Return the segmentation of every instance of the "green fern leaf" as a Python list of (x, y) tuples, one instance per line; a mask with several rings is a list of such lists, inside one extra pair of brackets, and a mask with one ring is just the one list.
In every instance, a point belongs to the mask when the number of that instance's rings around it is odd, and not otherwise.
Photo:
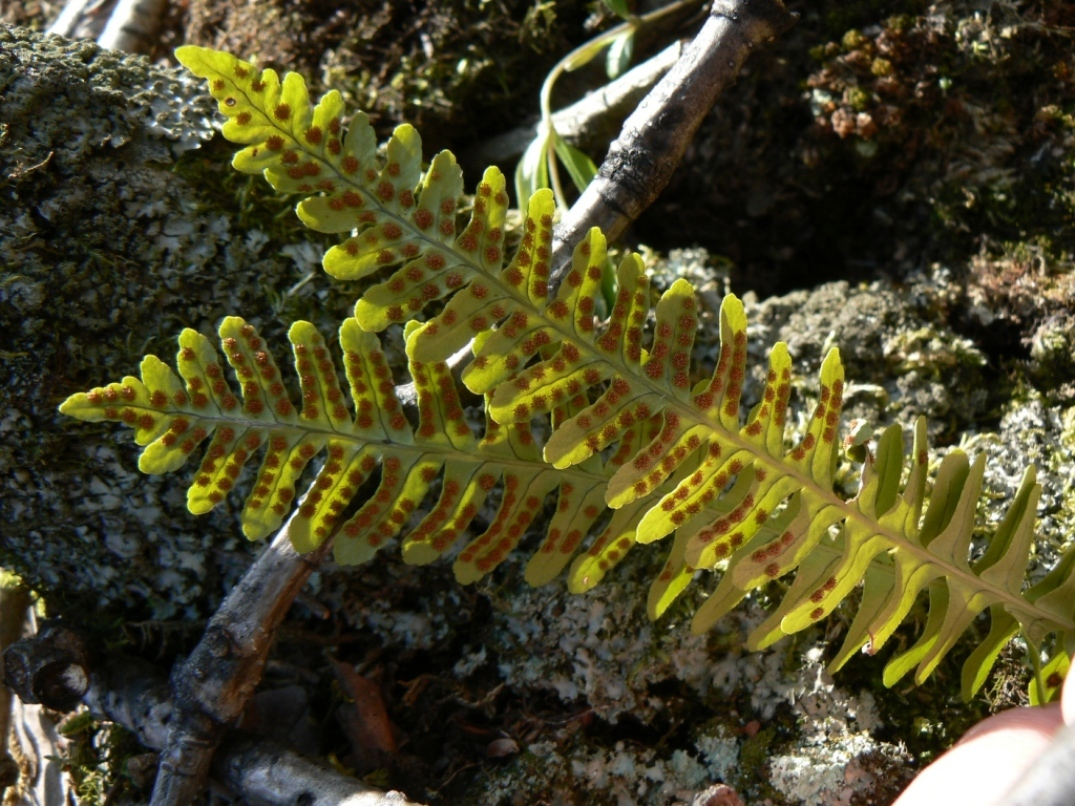
[[(642, 350), (640, 326), (645, 312), (638, 259), (630, 258), (619, 267), (620, 294), (609, 323), (595, 330), (591, 306), (604, 253), (603, 237), (594, 230), (576, 252), (572, 269), (554, 300), (533, 302), (531, 310), (474, 344), (475, 361), (463, 376), (471, 390), (492, 393), (489, 412), (499, 420), (525, 422), (565, 395), (596, 387), (593, 403), (557, 425), (545, 449), (545, 459), (558, 468), (570, 467), (621, 441), (636, 421), (660, 416), (664, 424), (648, 444), (622, 463), (607, 487), (606, 504), (619, 509), (667, 488), (639, 519), (634, 539), (647, 543), (677, 533), (668, 562), (651, 590), (650, 613), (656, 618), (684, 590), (695, 570), (727, 563), (722, 585), (695, 617), (695, 629), (706, 629), (750, 590), (795, 570), (798, 576), (779, 610), (751, 640), (760, 646), (822, 620), (865, 579), (868, 587), (862, 610), (834, 667), (867, 642), (875, 652), (903, 621), (921, 592), (929, 591), (930, 616), (919, 642), (888, 665), (885, 680), (891, 685), (914, 667), (921, 683), (982, 610), (1008, 614), (1026, 629), (1037, 623), (1042, 634), (1070, 629), (1072, 607), (1042, 622), (1042, 612), (1030, 618), (1021, 588), (1038, 492), (1030, 476), (990, 551), (972, 569), (967, 560), (984, 470), (984, 457), (971, 465), (963, 454), (952, 451), (941, 465), (924, 516), (926, 455), (923, 423), (918, 424), (909, 480), (901, 492), (902, 435), (897, 426), (882, 434), (876, 458), (866, 464), (859, 496), (844, 502), (831, 491), (839, 454), (838, 430), (844, 380), (838, 352), (833, 349), (822, 364), (819, 400), (800, 443), (785, 452), (783, 445), (791, 361), (783, 344), (773, 347), (764, 398), (741, 426), (740, 397), (745, 368), (746, 323), (741, 304), (730, 295), (721, 309), (721, 355), (711, 378), (689, 388), (689, 357), (697, 321), (693, 289), (679, 280), (658, 301), (651, 347)], [(995, 652), (973, 656), (967, 674), (971, 694)], [(409, 346), (416, 346), (436, 320), (414, 331)], [(998, 637), (1011, 633), (1009, 619), (998, 615)], [(497, 360), (502, 355), (519, 356), (510, 366)], [(545, 355), (536, 358), (537, 347), (548, 345)]]
[[(781, 607), (750, 640), (759, 647), (822, 620), (865, 579), (868, 589), (860, 616), (834, 666), (867, 643), (875, 652), (902, 622), (922, 591), (929, 591), (930, 617), (918, 642), (888, 665), (885, 680), (891, 685), (913, 667), (921, 683), (983, 609), (1007, 613), (1039, 640), (1052, 631), (1068, 631), (1072, 615), (1071, 598), (1049, 618), (1028, 615), (1029, 597), (1021, 592), (1038, 491), (1030, 474), (989, 551), (972, 569), (967, 560), (984, 470), (984, 456), (972, 464), (958, 450), (949, 454), (938, 471), (924, 516), (926, 455), (923, 423), (918, 423), (909, 479), (900, 491), (904, 462), (901, 429), (893, 426), (881, 436), (877, 456), (866, 464), (858, 497), (845, 502), (831, 491), (839, 454), (838, 430), (844, 380), (838, 352), (833, 349), (822, 363), (819, 399), (801, 441), (787, 452), (783, 446), (791, 362), (783, 343), (773, 347), (764, 398), (741, 425), (739, 403), (745, 368), (745, 317), (739, 300), (727, 296), (721, 311), (721, 355), (712, 376), (689, 390), (688, 360), (697, 322), (693, 289), (679, 280), (657, 302), (652, 346), (627, 352), (625, 312), (637, 270), (628, 260), (620, 267), (621, 304), (600, 332), (575, 312), (574, 288), (586, 289), (589, 266), (576, 254), (576, 264), (558, 297), (529, 317), (542, 323), (561, 322), (556, 353), (529, 364), (515, 379), (483, 378), (483, 384), (494, 384), (493, 415), (523, 421), (535, 413), (534, 401), (551, 394), (566, 375), (558, 363), (585, 368), (594, 384), (607, 380), (592, 404), (556, 427), (544, 455), (556, 467), (569, 467), (617, 442), (637, 417), (663, 416), (663, 427), (651, 443), (623, 463), (609, 484), (605, 502), (622, 508), (671, 484), (638, 522), (636, 540), (647, 543), (676, 532), (668, 563), (650, 593), (650, 614), (658, 617), (685, 588), (694, 570), (727, 564), (720, 587), (695, 617), (694, 629), (706, 629), (750, 590), (795, 570), (798, 574)], [(968, 690), (996, 654), (973, 656)], [(580, 252), (603, 255), (602, 238), (594, 231)], [(475, 345), (476, 362), (486, 357), (487, 340)], [(1001, 616), (997, 635), (1010, 635), (1010, 623)], [(564, 317), (549, 312), (559, 302)], [(1055, 590), (1048, 601), (1066, 601)]]
[(176, 50), (176, 57), (195, 74), (209, 80), (210, 90), (228, 120), (222, 131), (228, 139), (247, 146), (232, 161), (235, 168), (246, 173), (262, 173), (276, 190), (309, 196), (298, 203), (296, 213), (307, 226), (324, 233), (354, 233), (324, 256), (325, 271), (338, 279), (353, 280), (390, 266), (397, 268), (392, 277), (370, 289), (356, 307), (355, 316), (365, 330), (381, 331), (390, 323), (406, 321), (431, 301), (452, 293), (484, 272), (500, 270), (503, 263), (503, 225), (508, 203), (501, 172), (491, 169), (479, 189), (471, 220), (461, 233), (456, 233), (457, 200), (462, 191), (462, 174), (450, 151), (436, 155), (423, 175), (420, 136), (410, 125), (399, 125), (386, 145), (383, 159), (378, 156), (375, 135), (365, 114), (355, 115), (344, 135), (341, 122), (342, 100), (336, 91), (329, 92), (316, 107), (311, 105), (301, 76), (289, 73), (282, 82), (272, 69), (261, 70), (230, 55), (194, 46), (184, 46)]
[[(338, 335), (349, 389), (345, 396), (323, 337), (309, 322), (295, 322), (289, 332), (302, 398), (301, 411), (290, 401), (279, 370), (253, 326), (236, 317), (226, 317), (219, 329), (221, 346), (241, 388), (237, 397), (227, 381), (217, 352), (207, 338), (188, 328), (179, 337), (178, 375), (154, 355), (142, 360), (142, 375), (72, 396), (59, 407), (62, 413), (87, 421), (113, 421), (134, 427), (136, 443), (145, 447), (138, 463), (146, 474), (178, 470), (206, 440), (210, 441), (188, 492), (188, 509), (202, 515), (221, 503), (234, 488), (242, 470), (260, 450), (264, 453), (241, 517), (247, 538), (260, 539), (280, 527), (290, 510), (297, 509), (288, 531), (297, 550), (310, 551), (336, 532), (335, 557), (342, 564), (363, 563), (410, 526), (411, 519), (438, 479), (441, 491), (429, 512), (408, 531), (402, 546), (404, 560), (418, 565), (435, 561), (464, 537), (490, 492), (499, 489), (502, 499), (490, 526), (461, 549), (453, 567), (460, 582), (471, 583), (495, 569), (539, 519), (549, 494), (556, 493), (556, 509), (542, 542), (527, 568), (526, 579), (535, 586), (553, 580), (573, 557), (604, 511), (604, 488), (625, 452), (604, 462), (596, 458), (564, 473), (547, 466), (528, 423), (503, 426), (488, 419), (484, 439), (477, 440), (467, 422), (448, 366), (411, 361), (410, 370), (418, 396), (418, 425), (412, 428), (395, 393), (391, 373), (375, 335), (362, 330), (355, 319), (345, 320)], [(628, 509), (612, 520), (581, 559), (586, 566), (576, 587), (593, 586), (633, 545), (638, 513)], [(343, 518), (365, 481), (380, 472), (379, 482), (353, 515)], [(299, 494), (303, 472), (321, 454), (322, 466)], [(557, 410), (559, 419), (585, 403), (581, 397)], [(640, 424), (635, 444), (646, 436), (645, 424)]]
[[(560, 502), (526, 577), (536, 584), (555, 577), (600, 516), (602, 502), (615, 510), (602, 534), (574, 561), (568, 580), (573, 591), (591, 588), (635, 544), (675, 536), (666, 563), (650, 591), (649, 613), (658, 617), (702, 569), (722, 569), (719, 585), (695, 615), (694, 629), (706, 629), (753, 589), (795, 572), (780, 606), (749, 638), (758, 647), (818, 622), (862, 584), (862, 602), (833, 667), (862, 647), (877, 652), (926, 591), (930, 612), (918, 642), (889, 663), (884, 678), (890, 685), (912, 669), (924, 680), (978, 614), (990, 611), (991, 633), (964, 667), (964, 694), (974, 693), (1002, 645), (1020, 628), (1034, 649), (1054, 633), (1075, 634), (1075, 550), (1035, 587), (1021, 590), (1039, 490), (1031, 470), (983, 557), (971, 566), (967, 557), (985, 465), (953, 450), (942, 462), (927, 501), (925, 428), (918, 422), (908, 460), (898, 426), (882, 432), (875, 457), (866, 456), (859, 493), (849, 501), (834, 493), (844, 379), (838, 350), (822, 363), (817, 404), (797, 445), (784, 447), (791, 363), (785, 344), (773, 346), (764, 396), (751, 412), (740, 411), (746, 364), (746, 318), (741, 301), (729, 294), (720, 309), (720, 358), (711, 376), (691, 386), (690, 354), (699, 320), (693, 288), (680, 279), (658, 299), (648, 348), (649, 285), (637, 255), (619, 265), (616, 303), (607, 322), (595, 321), (595, 304), (606, 256), (605, 238), (595, 229), (577, 246), (565, 282), (548, 298), (554, 201), (542, 190), (530, 198), (520, 246), (506, 266), (503, 243), (507, 201), (503, 175), (489, 168), (478, 187), (470, 219), (461, 233), (454, 224), (462, 181), (453, 157), (444, 151), (422, 173), (420, 139), (411, 127), (399, 126), (379, 158), (369, 121), (361, 113), (342, 134), (340, 98), (332, 92), (312, 107), (301, 79), (259, 70), (230, 56), (190, 47), (178, 50), (179, 60), (206, 79), (227, 118), (224, 135), (246, 146), (234, 159), (237, 169), (264, 174), (277, 190), (304, 194), (297, 214), (315, 230), (350, 234), (324, 257), (328, 273), (351, 280), (385, 269), (392, 276), (365, 292), (341, 335), (357, 418), (324, 413), (338, 400), (331, 370), (305, 370), (297, 347), (324, 347), (305, 331), (295, 334), (297, 369), (314, 401), (297, 412), (282, 392), (271, 359), (251, 343), (242, 320), (225, 320), (224, 349), (242, 384), (242, 404), (225, 388), (211, 347), (190, 330), (181, 337), (180, 382), (158, 359), (146, 358), (142, 376), (70, 399), (63, 408), (73, 415), (132, 424), (148, 471), (172, 470), (210, 434), (214, 437), (191, 492), (191, 509), (206, 510), (220, 500), (255, 449), (268, 447), (243, 519), (248, 536), (261, 536), (281, 522), (305, 464), (326, 447), (328, 456), (298, 510), (310, 525), (297, 544), (307, 549), (324, 540), (361, 482), (381, 464), (379, 488), (341, 528), (336, 551), (346, 561), (363, 561), (402, 529), (436, 478), (443, 479), (439, 501), (403, 543), (409, 560), (431, 562), (460, 537), (489, 490), (500, 484), (501, 502), (490, 528), (460, 551), (455, 573), (466, 582), (494, 569), (534, 523), (545, 498), (556, 490)], [(403, 417), (374, 337), (361, 333), (414, 317), (432, 300), (445, 298), (441, 313), (405, 332), (419, 399), (420, 423), (414, 432)], [(467, 388), (486, 397), (487, 433), (476, 447), (458, 427), (456, 391), (442, 362), (470, 342), (475, 358), (463, 373)], [(553, 431), (541, 451), (530, 425), (546, 415)]]

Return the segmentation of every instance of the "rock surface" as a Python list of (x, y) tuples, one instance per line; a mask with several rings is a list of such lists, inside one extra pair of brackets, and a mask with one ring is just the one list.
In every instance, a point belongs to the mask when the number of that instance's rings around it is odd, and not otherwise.
[[(135, 445), (112, 429), (75, 426), (55, 409), (70, 394), (136, 371), (141, 354), (155, 351), (169, 361), (180, 329), (189, 326), (210, 334), (225, 313), (242, 313), (273, 337), (285, 329), (277, 315), (288, 300), (288, 289), (319, 263), (316, 249), (279, 242), (241, 221), (245, 211), (229, 206), (234, 196), (212, 192), (209, 182), (236, 182), (213, 173), (226, 167), (216, 163), (192, 184), (204, 158), (190, 152), (212, 136), (213, 102), (184, 74), (82, 43), (0, 26), (0, 266), (0, 327), (8, 336), (0, 369), (0, 519), (5, 525), (0, 560), (55, 602), (79, 603), (153, 618), (209, 615), (221, 590), (220, 574), (241, 569), (246, 551), (231, 513), (195, 521), (186, 511), (183, 478), (148, 478), (137, 472)], [(329, 294), (327, 283), (314, 281), (298, 293), (313, 298)]]

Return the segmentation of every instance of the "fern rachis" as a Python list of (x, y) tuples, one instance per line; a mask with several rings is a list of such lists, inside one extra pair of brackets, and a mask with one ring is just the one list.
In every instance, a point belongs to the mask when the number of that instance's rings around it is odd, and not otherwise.
[[(443, 490), (433, 511), (403, 544), (408, 561), (431, 561), (460, 535), (492, 484), (503, 484), (504, 498), (491, 529), (464, 548), (455, 565), (461, 579), (469, 582), (496, 567), (529, 527), (547, 494), (558, 491), (558, 509), (526, 578), (545, 583), (561, 569), (607, 503), (616, 510), (600, 538), (574, 561), (568, 580), (573, 591), (592, 588), (633, 544), (675, 535), (670, 557), (651, 590), (650, 611), (655, 618), (681, 593), (699, 568), (724, 567), (720, 583), (694, 619), (703, 630), (751, 590), (795, 569), (795, 578), (778, 609), (750, 638), (758, 646), (817, 622), (865, 580), (862, 603), (834, 666), (868, 642), (875, 651), (904, 619), (922, 589), (930, 591), (930, 617), (920, 642), (888, 664), (889, 685), (916, 665), (918, 681), (927, 676), (977, 614), (989, 607), (993, 624), (989, 638), (965, 665), (964, 695), (976, 690), (1000, 648), (1020, 625), (1034, 648), (1051, 633), (1075, 634), (1075, 578), (1069, 554), (1038, 587), (1021, 591), (1038, 491), (1031, 469), (985, 555), (972, 568), (967, 559), (984, 466), (955, 450), (941, 463), (927, 506), (925, 425), (917, 424), (905, 483), (902, 431), (892, 426), (864, 466), (860, 494), (846, 502), (833, 491), (844, 382), (839, 353), (833, 349), (822, 363), (820, 396), (802, 440), (787, 452), (783, 446), (791, 363), (785, 344), (773, 347), (764, 397), (741, 425), (740, 398), (746, 366), (746, 319), (740, 301), (729, 295), (720, 312), (721, 352), (712, 376), (691, 386), (690, 355), (698, 320), (693, 288), (679, 279), (657, 301), (650, 347), (643, 349), (650, 306), (648, 281), (635, 255), (620, 263), (616, 304), (607, 322), (595, 327), (594, 301), (606, 257), (604, 237), (595, 229), (578, 245), (564, 283), (551, 295), (547, 286), (554, 206), (548, 191), (531, 197), (520, 247), (505, 267), (503, 239), (508, 203), (503, 175), (489, 168), (478, 187), (470, 222), (457, 234), (455, 218), (463, 178), (450, 153), (442, 152), (422, 172), (420, 142), (412, 127), (399, 126), (379, 159), (369, 122), (360, 114), (342, 134), (340, 97), (331, 92), (313, 109), (297, 75), (283, 80), (223, 54), (184, 47), (179, 58), (209, 83), (226, 116), (225, 136), (248, 146), (234, 158), (237, 169), (265, 175), (277, 190), (307, 194), (296, 209), (304, 223), (318, 231), (352, 233), (324, 256), (327, 272), (351, 280), (388, 268), (393, 275), (364, 294), (340, 333), (356, 415), (347, 412), (331, 363), (322, 353), (311, 369), (309, 354), (326, 348), (303, 322), (296, 325), (295, 360), (305, 400), (301, 413), (287, 399), (274, 364), (240, 320), (225, 320), (220, 337), (243, 386), (243, 407), (225, 387), (207, 341), (190, 331), (181, 336), (180, 367), (186, 387), (156, 359), (145, 359), (142, 384), (135, 378), (68, 400), (63, 410), (78, 417), (120, 420), (135, 425), (147, 472), (171, 470), (213, 432), (205, 461), (191, 488), (191, 511), (206, 511), (221, 500), (256, 447), (269, 446), (243, 517), (248, 537), (261, 537), (278, 527), (295, 496), (294, 483), (308, 462), (323, 449), (329, 454), (299, 509), (298, 547), (310, 550), (338, 526), (337, 558), (360, 562), (401, 529), (437, 477)], [(406, 423), (370, 332), (407, 319), (436, 299), (446, 299), (442, 310), (423, 325), (408, 323), (405, 340), (420, 398), (417, 429)], [(462, 376), (470, 391), (485, 395), (489, 429), (477, 450), (472, 434), (449, 427), (459, 403), (443, 361), (474, 339), (474, 358)], [(358, 485), (381, 463), (381, 486), (350, 520), (337, 523)], [(552, 417), (543, 462), (534, 449), (530, 423), (537, 416)], [(363, 424), (363, 406), (387, 413), (379, 431)], [(448, 524), (453, 538), (434, 550), (424, 541)], [(210, 414), (190, 409), (200, 393)], [(134, 394), (127, 409), (109, 402)], [(362, 380), (381, 373), (373, 391)], [(169, 401), (154, 407), (157, 392)]]

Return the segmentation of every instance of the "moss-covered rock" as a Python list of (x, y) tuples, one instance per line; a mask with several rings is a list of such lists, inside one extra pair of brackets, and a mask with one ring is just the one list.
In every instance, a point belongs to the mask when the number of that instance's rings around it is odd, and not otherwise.
[(698, 244), (734, 261), (736, 284), (767, 294), (829, 279), (874, 279), (879, 273), (903, 277), (937, 262), (947, 265), (961, 282), (976, 255), (999, 256), (1016, 244), (1038, 243), (1052, 272), (1071, 273), (1075, 208), (1072, 113), (1075, 108), (1075, 65), (1064, 26), (1073, 24), (1070, 5), (995, 3), (984, 8), (973, 0), (872, 2), (789, 2), (802, 15), (798, 25), (775, 46), (752, 57), (737, 86), (720, 99), (688, 155), (673, 185), (639, 224), (640, 238), (661, 249)]
[(170, 359), (178, 332), (187, 325), (210, 335), (223, 315), (242, 312), (273, 338), (281, 338), (289, 317), (304, 311), (324, 325), (346, 309), (320, 273), (307, 285), (291, 290), (320, 263), (317, 248), (281, 241), (266, 215), (250, 217), (251, 180), (230, 176), (224, 158), (191, 151), (212, 136), (213, 104), (185, 74), (83, 43), (0, 26), (0, 258), (0, 326), (7, 335), (0, 370), (0, 517), (6, 525), (0, 543), (0, 565), (14, 569), (59, 608), (98, 617), (110, 608), (144, 616), (209, 615), (222, 589), (221, 573), (233, 573), (245, 563), (245, 549), (232, 514), (195, 521), (186, 511), (183, 479), (148, 478), (137, 472), (135, 446), (108, 428), (72, 427), (55, 409), (65, 396), (136, 370), (141, 355), (150, 351)]
[(309, 79), (317, 94), (331, 88), (339, 90), (349, 106), (366, 109), (382, 136), (403, 120), (419, 127), (432, 151), (459, 145), (518, 125), (520, 118), (535, 113), (539, 88), (545, 74), (571, 46), (587, 37), (583, 25), (588, 10), (579, 3), (512, 0), (496, 3), (431, 0), (407, 3), (364, 3), (341, 11), (338, 3), (323, 0), (298, 4), (281, 0), (269, 0), (253, 5), (242, 0), (193, 0), (184, 33), (184, 43), (223, 49), (266, 66), (298, 71)]

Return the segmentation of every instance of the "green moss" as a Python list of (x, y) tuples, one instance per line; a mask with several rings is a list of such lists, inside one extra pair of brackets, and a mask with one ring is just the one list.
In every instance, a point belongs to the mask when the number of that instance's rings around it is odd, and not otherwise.
[(739, 759), (739, 777), (756, 776), (764, 769), (773, 754), (772, 746), (777, 734), (775, 727), (767, 727), (760, 730), (753, 736), (745, 740), (740, 748)]
[(847, 0), (825, 4), (821, 7), (826, 29), (829, 36), (835, 38), (845, 35), (850, 29), (861, 28), (880, 19), (886, 14), (907, 18), (923, 13), (929, 4), (924, 0), (897, 0), (897, 2), (886, 2), (886, 0)]
[(849, 52), (863, 46), (867, 41), (860, 31), (854, 29), (846, 31), (843, 36), (841, 42), (842, 47), (845, 52)]
[(359, 15), (339, 42), (325, 52), (320, 65), (324, 86), (340, 89), (348, 105), (368, 110), (387, 128), (405, 120), (415, 125), (427, 140), (427, 152), (471, 141), (515, 126), (524, 110), (535, 110), (538, 91), (546, 73), (563, 53), (586, 38), (584, 7), (559, 0), (537, 4), (521, 0), (493, 4), (468, 0), (444, 2), (419, 2), (407, 8), (399, 4)]
[(875, 58), (871, 64), (870, 70), (873, 75), (880, 77), (892, 75), (894, 69), (891, 61), (884, 58)]
[(128, 760), (144, 751), (134, 734), (115, 723), (100, 722), (84, 712), (72, 716), (60, 725), (59, 731), (67, 741), (63, 758), (65, 770), (70, 777), (71, 785), (81, 805), (88, 806), (105, 806), (124, 797), (144, 797), (146, 793), (140, 792), (127, 769)]
[[(1075, 129), (1075, 74), (1069, 44), (1056, 27), (1072, 23), (1064, 11), (1029, 5), (995, 4), (986, 12), (969, 0), (957, 0), (929, 12), (925, 3), (818, 2), (779, 44), (779, 59), (760, 57), (703, 129), (696, 153), (713, 155), (684, 178), (667, 216), (656, 210), (647, 213), (642, 237), (660, 250), (693, 241), (737, 264), (732, 287), (786, 290), (800, 286), (805, 275), (813, 279), (867, 278), (879, 271), (902, 274), (940, 261), (958, 274), (976, 254), (997, 244), (1049, 239), (1051, 256), (1068, 264), (1075, 249)], [(735, 220), (735, 228), (706, 228), (702, 221)]]

